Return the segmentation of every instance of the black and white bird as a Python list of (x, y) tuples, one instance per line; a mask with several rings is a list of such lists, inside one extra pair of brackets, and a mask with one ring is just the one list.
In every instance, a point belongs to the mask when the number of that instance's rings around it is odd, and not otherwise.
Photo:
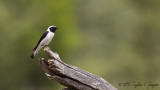
[(34, 50), (34, 52), (31, 56), (31, 58), (34, 58), (35, 56), (41, 48), (48, 45), (51, 41), (54, 36), (55, 31), (59, 28), (55, 26), (49, 26), (47, 30), (41, 37), (36, 46), (33, 50)]

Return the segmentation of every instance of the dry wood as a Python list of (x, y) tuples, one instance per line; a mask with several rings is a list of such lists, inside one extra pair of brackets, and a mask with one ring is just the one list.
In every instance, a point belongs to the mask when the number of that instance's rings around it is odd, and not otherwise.
[(63, 62), (60, 58), (58, 54), (51, 51), (49, 47), (44, 48), (44, 50), (47, 55), (50, 59), (49, 58), (48, 62), (43, 58), (39, 58), (40, 64), (48, 78), (49, 78), (58, 82), (63, 85), (68, 87), (62, 90), (118, 90), (110, 84), (105, 80), (104, 79), (93, 74), (85, 71), (74, 66), (69, 65)]

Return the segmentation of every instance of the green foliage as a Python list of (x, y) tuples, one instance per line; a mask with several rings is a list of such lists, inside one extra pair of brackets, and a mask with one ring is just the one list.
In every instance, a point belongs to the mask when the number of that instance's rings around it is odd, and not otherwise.
[[(0, 90), (59, 90), (63, 87), (48, 79), (44, 74), (38, 63), (38, 57), (43, 57), (47, 58), (42, 49), (38, 54), (34, 60), (29, 58), (33, 52), (32, 50), (41, 36), (48, 26), (53, 25), (60, 27), (56, 32), (55, 36), (53, 40), (49, 45), (50, 48), (60, 54), (63, 61), (76, 66), (93, 73), (102, 77), (112, 84), (117, 88), (125, 90), (133, 90), (136, 88), (128, 87), (122, 87), (118, 86), (118, 83), (129, 81), (152, 81), (160, 84), (160, 67), (159, 54), (160, 50), (159, 47), (160, 29), (159, 25), (160, 17), (159, 19), (160, 13), (159, 14), (160, 6), (160, 1), (146, 0), (98, 0), (83, 0), (79, 1), (67, 0), (63, 1), (53, 0), (0, 0), (0, 31), (1, 29), (0, 38), (1, 46), (0, 55), (0, 71), (1, 75), (0, 80)], [(145, 86), (137, 89), (146, 90)], [(156, 89), (160, 87), (155, 87)]]
[[(102, 76), (116, 87), (123, 90), (135, 90), (135, 88), (129, 87), (122, 87), (118, 86), (118, 83), (129, 81), (135, 81), (139, 82), (148, 81), (159, 83), (160, 80), (159, 75), (160, 75), (159, 71), (160, 69), (159, 65), (160, 63), (159, 58), (159, 54), (160, 49), (159, 48), (160, 44), (158, 40), (159, 40), (160, 36), (158, 35), (160, 32), (159, 21), (159, 17), (160, 13), (159, 12), (160, 8), (159, 6), (160, 2), (151, 0), (118, 0), (102, 0), (98, 1), (94, 0), (86, 2), (84, 0), (80, 2), (83, 7), (79, 7), (80, 11), (79, 13), (81, 18), (83, 18), (83, 22), (82, 19), (80, 25), (81, 30), (84, 30), (85, 42), (87, 42), (86, 47), (86, 53), (85, 51), (86, 56), (81, 60), (87, 65), (79, 65), (79, 67), (82, 67), (87, 70), (93, 72), (98, 75)], [(136, 89), (139, 90), (146, 90), (146, 87)], [(160, 87), (155, 87), (156, 89)], [(77, 63), (77, 61), (74, 62)]]
[[(34, 60), (29, 59), (30, 55), (34, 52), (32, 50), (37, 43), (40, 37), (50, 25), (55, 25), (61, 28), (56, 33), (55, 38), (51, 44), (49, 45), (53, 50), (57, 51), (61, 55), (72, 51), (78, 47), (78, 43), (80, 43), (75, 23), (75, 16), (72, 3), (74, 2), (72, 0), (60, 1), (52, 0), (48, 1), (30, 0), (2, 0), (4, 1), (0, 1), (0, 9), (1, 13), (0, 18), (0, 26), (1, 31), (0, 36), (1, 40), (1, 52), (0, 57), (1, 61), (0, 66), (1, 75), (0, 80), (0, 88), (3, 90), (34, 90), (32, 89), (43, 90), (45, 89), (50, 90), (57, 89), (58, 86), (53, 85), (52, 86), (53, 82), (49, 81), (44, 74), (39, 65), (37, 60), (39, 56), (45, 56), (43, 51), (41, 50)], [(74, 38), (70, 37), (74, 36)]]

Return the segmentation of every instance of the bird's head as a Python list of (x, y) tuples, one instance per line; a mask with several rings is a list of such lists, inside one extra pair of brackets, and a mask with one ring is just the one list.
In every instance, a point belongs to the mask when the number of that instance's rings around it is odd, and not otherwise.
[(48, 29), (52, 32), (54, 33), (57, 29), (60, 29), (58, 27), (54, 26), (50, 26)]

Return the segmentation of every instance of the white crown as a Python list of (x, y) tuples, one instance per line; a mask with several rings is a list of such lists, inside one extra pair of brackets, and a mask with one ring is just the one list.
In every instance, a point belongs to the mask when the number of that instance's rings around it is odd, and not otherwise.
[(49, 28), (52, 27), (57, 27), (53, 25), (51, 26), (49, 26)]

